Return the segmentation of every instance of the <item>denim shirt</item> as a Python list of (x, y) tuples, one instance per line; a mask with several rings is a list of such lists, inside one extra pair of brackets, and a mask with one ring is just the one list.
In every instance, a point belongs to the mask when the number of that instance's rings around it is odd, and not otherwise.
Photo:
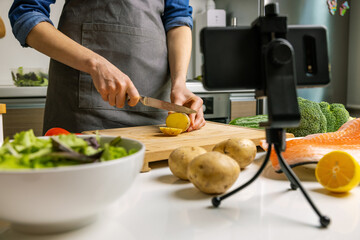
[[(13, 34), (18, 40), (22, 46), (27, 47), (26, 40), (27, 36), (34, 26), (41, 22), (48, 22), (53, 24), (49, 18), (50, 14), (50, 5), (55, 3), (57, 0), (14, 0), (14, 1), (9, 11), (9, 17), (12, 28)], [(165, 0), (165, 6), (164, 11), (162, 18), (166, 32), (170, 30), (171, 28), (179, 26), (189, 26), (191, 29), (193, 25), (192, 14), (192, 8), (189, 4), (189, 0)]]

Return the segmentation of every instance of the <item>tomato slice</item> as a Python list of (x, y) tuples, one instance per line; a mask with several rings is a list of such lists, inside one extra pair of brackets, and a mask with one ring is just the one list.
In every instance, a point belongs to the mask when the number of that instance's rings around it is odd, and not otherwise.
[(44, 136), (52, 136), (64, 134), (65, 135), (71, 134), (70, 132), (62, 128), (56, 127), (54, 128), (52, 128), (47, 131)]

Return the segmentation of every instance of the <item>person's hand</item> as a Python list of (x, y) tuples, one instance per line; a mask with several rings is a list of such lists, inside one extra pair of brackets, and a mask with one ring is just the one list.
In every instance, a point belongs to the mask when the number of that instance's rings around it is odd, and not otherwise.
[(134, 106), (139, 102), (140, 96), (136, 88), (130, 78), (116, 67), (104, 58), (100, 58), (95, 62), (93, 70), (90, 74), (93, 80), (95, 86), (104, 101), (108, 101), (111, 106), (115, 106), (119, 108), (124, 107), (126, 101), (129, 99), (128, 103), (130, 106)]
[(184, 84), (180, 86), (173, 86), (171, 90), (171, 102), (176, 104), (185, 106), (197, 111), (197, 113), (191, 114), (189, 115), (191, 122), (190, 126), (187, 131), (189, 132), (195, 130), (199, 129), (204, 126), (206, 122), (205, 121), (203, 111), (203, 100), (199, 97), (197, 96), (188, 89), (187, 89), (185, 84)]

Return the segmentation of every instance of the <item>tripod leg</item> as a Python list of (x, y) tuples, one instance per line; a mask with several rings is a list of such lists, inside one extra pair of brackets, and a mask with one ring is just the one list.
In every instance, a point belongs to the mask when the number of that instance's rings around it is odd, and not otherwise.
[(290, 186), (292, 190), (295, 190), (299, 187), (297, 185), (291, 182), (290, 185)]
[(268, 162), (269, 161), (272, 148), (272, 146), (270, 143), (269, 145), (266, 156), (263, 163), (262, 164), (259, 169), (256, 173), (249, 181), (237, 188), (230, 192), (226, 194), (221, 196), (217, 196), (212, 198), (212, 204), (214, 207), (218, 207), (223, 199), (224, 199), (232, 195), (246, 187), (252, 183), (255, 179), (259, 177), (261, 173), (264, 169)]
[(291, 188), (294, 190), (296, 190), (298, 187), (302, 188), (302, 186), (300, 187), (300, 182), (296, 175), (295, 175), (289, 166), (283, 158), (279, 149), (275, 145), (275, 150), (278, 157), (279, 162), (281, 169), (284, 173), (291, 183)]
[(315, 205), (306, 191), (301, 184), (300, 181), (283, 158), (279, 149), (275, 144), (275, 150), (278, 157), (279, 163), (283, 172), (284, 172), (287, 177), (291, 183), (291, 186), (295, 185), (296, 187), (300, 188), (301, 191), (313, 209), (319, 217), (320, 218), (320, 222), (322, 227), (326, 227), (328, 226), (330, 222), (330, 218), (324, 215), (322, 215)]

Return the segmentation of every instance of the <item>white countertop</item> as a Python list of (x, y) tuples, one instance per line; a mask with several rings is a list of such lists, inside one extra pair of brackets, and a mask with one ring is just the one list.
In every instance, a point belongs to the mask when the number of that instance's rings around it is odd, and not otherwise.
[[(313, 169), (299, 167), (295, 170), (307, 190), (320, 211), (331, 218), (331, 223), (327, 229), (319, 229), (319, 219), (306, 201), (299, 190), (293, 191), (289, 190), (289, 183), (282, 174), (276, 174), (271, 166), (267, 167), (261, 177), (242, 191), (222, 202), (220, 208), (216, 209), (212, 208), (210, 202), (211, 196), (203, 194), (193, 187), (191, 183), (179, 180), (172, 175), (165, 163), (156, 163), (150, 172), (140, 174), (133, 186), (125, 195), (100, 215), (97, 221), (83, 228), (69, 232), (52, 235), (27, 235), (13, 231), (7, 223), (0, 222), (0, 239), (19, 240), (79, 240), (146, 239), (172, 239), (203, 239), (207, 240), (216, 239), (237, 239), (285, 240), (308, 239), (345, 240), (360, 239), (360, 186), (357, 187), (349, 193), (344, 195), (334, 195), (325, 190), (316, 182)], [(241, 173), (239, 178), (232, 188), (240, 185), (252, 177), (261, 162), (257, 161)]]
[(46, 97), (47, 87), (17, 87), (13, 85), (4, 85), (0, 86), (0, 99), (3, 98), (17, 98), (26, 97), (24, 98), (33, 97)]

